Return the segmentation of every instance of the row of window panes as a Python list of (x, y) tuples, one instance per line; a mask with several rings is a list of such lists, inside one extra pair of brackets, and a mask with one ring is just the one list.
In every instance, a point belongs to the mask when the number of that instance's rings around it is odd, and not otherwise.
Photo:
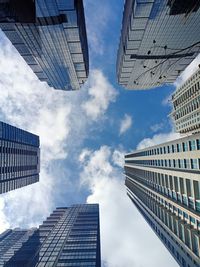
[(153, 189), (158, 187), (161, 188), (166, 188), (166, 190), (170, 189), (173, 192), (184, 194), (188, 196), (189, 197), (194, 196), (195, 200), (200, 200), (200, 182), (197, 180), (193, 180), (185, 178), (174, 176), (156, 172), (143, 170), (134, 168), (126, 167), (125, 169), (125, 173), (132, 178), (143, 182), (147, 185), (152, 187)]
[(127, 155), (124, 157), (126, 158), (144, 156), (157, 155), (173, 153), (184, 152), (189, 151), (200, 150), (200, 139), (195, 139), (197, 140), (192, 140), (176, 144), (174, 144), (157, 148), (152, 149), (145, 151), (137, 152), (133, 154)]
[[(169, 186), (170, 185), (166, 185), (162, 186), (157, 184), (149, 184), (147, 181), (137, 177), (132, 177), (132, 178), (145, 185), (162, 194), (167, 196), (167, 197), (172, 199), (174, 201), (179, 202), (185, 206), (195, 210), (200, 213), (200, 200), (194, 200), (194, 198), (186, 196), (189, 195), (191, 195), (191, 184), (189, 179), (186, 179), (187, 184), (186, 185), (187, 189), (184, 189), (183, 180), (183, 178), (179, 178), (181, 183), (182, 184), (178, 185), (182, 187), (176, 190), (178, 190), (182, 191), (182, 193), (175, 191), (171, 191), (173, 190), (165, 186)], [(200, 193), (199, 190), (199, 186), (198, 184), (198, 189), (196, 183), (195, 184), (194, 182), (195, 192), (197, 195), (194, 196), (199, 198)], [(131, 175), (129, 174), (129, 176), (133, 176)], [(157, 198), (156, 194), (155, 197)], [(173, 177), (176, 178), (178, 177)]]
[[(165, 209), (161, 207), (156, 203), (154, 199), (144, 196), (147, 195), (151, 196), (155, 195), (147, 190), (142, 190), (138, 188), (136, 190), (135, 188), (133, 193), (141, 199), (144, 204), (145, 205), (150, 208), (154, 214), (163, 221), (165, 225), (169, 227), (179, 238), (183, 240), (182, 235), (181, 237), (180, 231), (176, 230), (176, 227), (172, 228), (172, 226), (169, 221), (167, 217), (168, 216), (171, 214), (169, 213), (167, 213)], [(199, 247), (193, 247), (193, 252), (199, 256)], [(174, 219), (173, 215), (169, 217)], [(173, 220), (173, 221), (174, 223), (179, 221)], [(158, 199), (160, 198), (156, 196), (155, 198), (159, 198)], [(168, 206), (171, 204), (167, 204)], [(194, 244), (197, 245), (197, 244), (198, 243)]]
[(192, 96), (194, 95), (192, 94), (194, 94), (200, 90), (200, 83), (198, 82), (196, 82), (196, 83), (188, 88), (188, 90), (181, 95), (174, 101), (173, 102), (173, 103), (175, 107), (180, 105), (181, 104), (186, 100)]
[(21, 178), (19, 178), (14, 180), (1, 182), (0, 185), (0, 194), (3, 193), (8, 192), (8, 191), (23, 187), (24, 186), (37, 182), (39, 180), (39, 176), (38, 175), (34, 175), (32, 176)]
[[(193, 225), (197, 224), (197, 228), (198, 226), (198, 222), (194, 217), (190, 216), (186, 213), (181, 210), (168, 202), (161, 197), (149, 191), (147, 191), (147, 194), (156, 201), (158, 202), (166, 208), (171, 212), (180, 217), (180, 219), (184, 219), (187, 223), (189, 218), (189, 223)], [(195, 209), (194, 205), (194, 199), (186, 197), (185, 195), (177, 194), (174, 192), (177, 197), (176, 196), (175, 200), (181, 202), (183, 205), (188, 206), (193, 209)], [(168, 190), (170, 189), (166, 189), (164, 190), (160, 190), (161, 193), (167, 195), (167, 197), (173, 198), (172, 197), (172, 191)], [(189, 202), (191, 202), (191, 207), (189, 203)], [(196, 210), (200, 212), (200, 210), (196, 209)], [(164, 189), (163, 187), (162, 189)]]
[[(179, 260), (177, 261), (184, 264), (185, 263), (185, 259), (182, 257), (180, 255), (178, 251), (176, 251), (175, 247), (172, 245), (168, 239), (169, 235), (173, 242), (176, 242), (177, 245), (180, 246), (181, 250), (184, 251), (185, 254), (186, 252), (182, 249), (181, 244), (174, 240), (174, 236), (173, 238), (168, 231), (166, 231), (166, 230), (159, 221), (154, 218), (148, 211), (146, 215), (146, 208), (145, 211), (141, 210), (141, 211), (143, 215), (150, 225), (157, 233), (161, 239), (168, 247), (175, 257), (176, 258)], [(189, 257), (192, 261), (192, 259), (188, 253), (187, 253), (187, 257)], [(195, 265), (197, 267), (197, 263), (193, 261), (193, 262)], [(149, 216), (151, 216), (153, 220), (150, 219)], [(157, 228), (157, 223), (160, 226), (158, 227)], [(188, 265), (188, 267), (192, 267), (190, 266)], [(166, 232), (166, 236), (165, 235)], [(148, 213), (148, 216), (147, 215)]]
[(185, 106), (179, 110), (177, 110), (174, 116), (174, 119), (177, 120), (194, 111), (199, 108), (200, 104), (200, 95), (198, 98), (194, 99)]
[(126, 160), (125, 162), (129, 164), (130, 163), (142, 165), (154, 166), (163, 167), (187, 169), (200, 169), (200, 159), (170, 159), (168, 160)]

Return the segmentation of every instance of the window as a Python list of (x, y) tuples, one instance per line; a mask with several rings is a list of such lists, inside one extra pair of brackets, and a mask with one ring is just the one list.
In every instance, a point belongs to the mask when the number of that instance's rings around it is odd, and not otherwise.
[(193, 159), (189, 160), (191, 161), (191, 169), (198, 169), (198, 163), (197, 159)]
[(194, 224), (195, 224), (195, 218), (191, 216), (190, 217), (190, 222)]
[(177, 152), (181, 152), (181, 145), (179, 144), (177, 144)]
[(186, 182), (186, 187), (187, 195), (190, 196), (191, 196), (191, 180), (187, 179), (185, 180)]
[(196, 140), (197, 146), (197, 150), (200, 150), (200, 139), (198, 139)]
[(171, 167), (171, 160), (169, 158), (168, 163), (169, 167)]
[(194, 200), (192, 198), (188, 198), (188, 203), (190, 208), (194, 209)]
[(189, 147), (190, 151), (192, 151), (196, 150), (196, 144), (195, 140), (191, 140), (190, 142), (189, 140)]
[(187, 142), (183, 142), (182, 144), (183, 152), (188, 151), (188, 143)]
[(184, 168), (185, 164), (184, 166), (184, 160), (182, 159), (180, 160), (179, 161), (180, 165), (179, 166), (180, 168)]
[(178, 189), (178, 184), (177, 177), (175, 176), (173, 177), (174, 181), (174, 187), (176, 188), (174, 188), (177, 193)]
[(198, 200), (195, 201), (196, 211), (199, 212), (200, 212), (200, 201)]
[(168, 189), (169, 186), (168, 179), (168, 175), (165, 175), (165, 184)]
[(183, 178), (180, 177), (179, 179), (179, 183), (180, 193), (183, 194), (184, 192), (184, 183)]
[(173, 159), (173, 167), (176, 167), (176, 161), (177, 160)]
[(179, 160), (178, 158), (178, 167), (181, 168), (180, 158)]
[(187, 169), (189, 169), (190, 165), (189, 167), (189, 159), (184, 159), (184, 167)]
[(196, 235), (194, 235), (193, 240), (193, 250), (195, 254), (199, 256), (200, 255), (199, 248), (199, 237)]
[(169, 175), (169, 181), (170, 189), (173, 190), (173, 182), (172, 177), (173, 176)]
[(195, 181), (193, 181), (194, 195), (195, 199), (200, 199), (200, 182), (198, 181), (193, 180)]
[(188, 203), (188, 198), (184, 195), (183, 194), (182, 200), (183, 204), (185, 204), (187, 207)]

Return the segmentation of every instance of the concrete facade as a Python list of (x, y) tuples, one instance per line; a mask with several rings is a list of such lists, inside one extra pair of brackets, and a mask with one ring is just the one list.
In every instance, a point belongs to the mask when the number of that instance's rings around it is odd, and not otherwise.
[(198, 69), (182, 86), (178, 87), (172, 97), (173, 109), (171, 116), (174, 122), (176, 131), (182, 133), (192, 133), (199, 132), (200, 130), (200, 69)]
[(168, 249), (180, 266), (195, 267), (200, 266), (200, 134), (195, 134), (190, 136), (182, 138), (144, 149), (136, 151), (125, 156), (125, 172), (127, 192), (128, 195), (147, 221), (157, 235)]

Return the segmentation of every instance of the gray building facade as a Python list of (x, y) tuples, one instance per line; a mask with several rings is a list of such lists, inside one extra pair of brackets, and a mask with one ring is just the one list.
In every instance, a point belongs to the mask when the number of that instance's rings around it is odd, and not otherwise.
[(191, 62), (198, 54), (200, 50), (199, 28), (200, 26), (200, 1), (195, 1), (165, 0), (161, 1), (153, 0), (126, 0), (125, 2), (120, 42), (118, 51), (116, 71), (117, 75), (118, 83), (128, 89), (146, 89), (156, 87), (166, 83), (173, 83), (179, 75)]
[(125, 171), (127, 194), (163, 243), (181, 267), (200, 267), (200, 134), (193, 135), (144, 149), (138, 150), (132, 153), (125, 155)]
[(48, 84), (56, 89), (65, 90), (76, 90), (80, 88), (87, 79), (89, 70), (89, 63), (87, 39), (84, 14), (84, 10), (82, 0), (69, 0), (65, 1), (59, 0), (8, 0), (2, 0), (0, 3), (0, 27), (36, 75), (42, 81), (46, 81)]
[(0, 194), (34, 183), (39, 181), (40, 161), (40, 145), (38, 136), (5, 123), (0, 122)]
[(101, 267), (100, 242), (99, 209), (98, 204), (84, 204), (82, 205), (74, 205), (68, 208), (64, 207), (57, 208), (39, 227), (27, 230), (15, 229), (6, 231), (0, 235), (0, 266), (13, 267), (26, 267), (30, 266), (35, 267), (51, 266), (62, 267)]

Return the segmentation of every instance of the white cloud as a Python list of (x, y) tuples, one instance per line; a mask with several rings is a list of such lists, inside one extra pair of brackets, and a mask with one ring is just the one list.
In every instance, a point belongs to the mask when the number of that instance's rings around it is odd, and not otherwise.
[(123, 170), (113, 165), (113, 158), (115, 158), (116, 151), (112, 151), (108, 146), (103, 146), (98, 150), (94, 151), (90, 151), (90, 155), (83, 161), (81, 163), (83, 167), (81, 178), (82, 183), (91, 190), (91, 194), (86, 201), (89, 203), (100, 203), (100, 219), (101, 235), (102, 261), (104, 262), (104, 266), (115, 267), (130, 267), (151, 267), (160, 266), (164, 267), (173, 266), (177, 266), (177, 265), (164, 246), (160, 242), (156, 235), (152, 232), (142, 216), (138, 212), (126, 194), (125, 186), (124, 185)]
[[(51, 164), (53, 160), (64, 159), (68, 156), (65, 147), (65, 143), (71, 131), (70, 119), (72, 108), (72, 103), (66, 103), (65, 96), (65, 92), (55, 90), (49, 87), (44, 83), (39, 82), (30, 69), (9, 42), (5, 40), (2, 33), (3, 44), (0, 51), (0, 88), (1, 92), (0, 97), (0, 103), (1, 119), (11, 124), (39, 135), (41, 144), (41, 167), (40, 182), (5, 194), (0, 197), (0, 213), (2, 213), (0, 224), (0, 230), (2, 231), (9, 226), (13, 227), (33, 224), (38, 224), (45, 215), (49, 214), (53, 207), (54, 198), (52, 195), (56, 180), (49, 170)], [(59, 176), (61, 170), (57, 169)]]
[(157, 123), (151, 126), (150, 128), (152, 132), (156, 132), (160, 130), (164, 127), (164, 123), (162, 121), (161, 123)]
[(86, 148), (85, 149), (84, 148), (79, 156), (79, 160), (80, 162), (84, 162), (90, 155), (91, 154), (91, 150), (90, 150)]
[(126, 114), (125, 114), (123, 119), (121, 120), (120, 125), (119, 134), (121, 135), (123, 134), (131, 128), (132, 124), (132, 117), (130, 115)]
[(94, 71), (90, 71), (90, 76), (88, 81), (89, 87), (88, 91), (89, 97), (89, 99), (84, 103), (82, 105), (83, 110), (85, 111), (87, 116), (93, 120), (96, 120), (106, 112), (110, 103), (115, 101), (117, 94), (116, 90), (113, 87), (108, 81), (101, 71), (97, 70), (92, 70)]
[(9, 228), (10, 225), (9, 224), (6, 216), (4, 212), (5, 207), (5, 203), (4, 201), (0, 199), (0, 233), (4, 231), (4, 230)]
[(162, 105), (165, 106), (170, 106), (172, 109), (173, 104), (172, 106), (172, 100), (171, 102), (172, 96), (173, 93), (171, 93), (165, 97), (162, 101)]
[(161, 144), (165, 142), (166, 142), (181, 138), (181, 135), (179, 133), (171, 132), (169, 133), (156, 134), (151, 138), (145, 138), (141, 141), (140, 142), (137, 146), (137, 149), (144, 149), (144, 148), (156, 145)]
[[(55, 206), (55, 192), (61, 172), (60, 165), (54, 164), (54, 172), (50, 167), (59, 159), (65, 159), (79, 143), (83, 141), (87, 127), (88, 119), (85, 114), (94, 121), (104, 115), (110, 103), (116, 99), (117, 92), (110, 84), (101, 71), (97, 70), (90, 72), (90, 77), (86, 87), (79, 92), (67, 92), (57, 91), (38, 81), (30, 69), (9, 44), (5, 41), (0, 50), (0, 106), (1, 112), (0, 117), (12, 124), (40, 135), (41, 141), (41, 167), (40, 182), (8, 193), (0, 197), (0, 232), (9, 227), (22, 226), (28, 227), (37, 225), (50, 213)], [(175, 266), (168, 253), (149, 229), (126, 195), (121, 170), (116, 166), (122, 166), (122, 152), (117, 150), (113, 152), (105, 146), (94, 152), (88, 149), (81, 153), (80, 160), (84, 168), (81, 178), (82, 182), (90, 188), (91, 192), (87, 202), (100, 202), (101, 212), (102, 251), (103, 259), (107, 262), (109, 267), (134, 266), (138, 267), (149, 266)], [(94, 31), (91, 37), (93, 51), (102, 55), (104, 49), (102, 39)], [(106, 25), (107, 14), (101, 16), (99, 20)], [(66, 177), (60, 181), (64, 188), (67, 178)], [(99, 24), (91, 30), (99, 28)], [(88, 92), (90, 99), (86, 100)], [(144, 254), (149, 256), (140, 258)], [(105, 9), (99, 12), (103, 14)], [(84, 111), (80, 110), (80, 105)]]
[[(66, 166), (62, 166), (58, 164), (58, 160), (65, 160), (68, 156), (68, 154), (73, 155), (81, 145), (86, 136), (89, 122), (86, 113), (81, 111), (80, 106), (85, 105), (89, 115), (90, 113), (87, 108), (91, 105), (98, 106), (94, 117), (103, 116), (105, 111), (108, 107), (111, 100), (114, 100), (116, 94), (115, 91), (106, 79), (100, 70), (91, 71), (91, 78), (88, 82), (86, 87), (77, 92), (68, 92), (52, 89), (47, 84), (39, 81), (13, 47), (0, 32), (0, 103), (0, 119), (18, 127), (32, 132), (40, 136), (41, 150), (41, 165), (40, 182), (7, 193), (0, 196), (0, 232), (9, 227), (27, 227), (41, 223), (44, 218), (52, 211), (61, 195), (60, 193), (71, 184), (70, 177), (64, 175)], [(88, 104), (87, 97), (88, 91), (91, 96)], [(97, 93), (93, 90), (99, 90)]]
[(124, 157), (125, 153), (124, 151), (114, 150), (113, 154), (112, 155), (112, 160), (115, 165), (119, 167), (123, 167), (124, 163)]

